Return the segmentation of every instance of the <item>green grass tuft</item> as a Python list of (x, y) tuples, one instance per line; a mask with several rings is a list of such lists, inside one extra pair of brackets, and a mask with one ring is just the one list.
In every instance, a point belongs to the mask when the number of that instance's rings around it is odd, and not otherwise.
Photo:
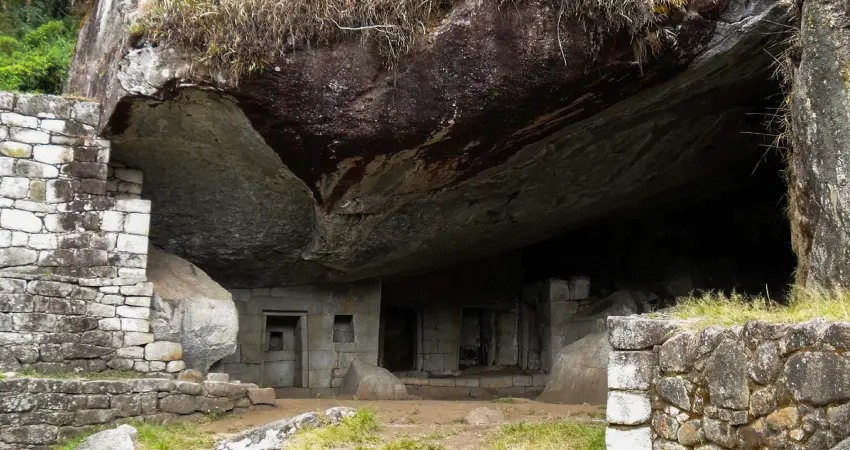
[(694, 319), (694, 328), (703, 328), (714, 325), (726, 327), (745, 324), (751, 321), (764, 321), (782, 323), (795, 323), (817, 318), (823, 318), (836, 321), (850, 320), (850, 291), (841, 289), (807, 288), (794, 288), (786, 304), (781, 304), (762, 296), (748, 296), (734, 292), (728, 295), (715, 291), (696, 294), (678, 301), (677, 305), (672, 308), (670, 313), (673, 317), (681, 319)]
[(444, 446), (432, 443), (415, 440), (407, 438), (403, 438), (389, 442), (380, 447), (380, 450), (445, 450)]
[(158, 425), (138, 422), (132, 424), (138, 431), (138, 440), (143, 450), (207, 450), (211, 448), (215, 445), (215, 439), (207, 432), (201, 430), (197, 425), (189, 423), (174, 423), (163, 425)]
[(298, 432), (290, 442), (283, 447), (288, 450), (330, 449), (342, 445), (353, 445), (372, 444), (380, 441), (377, 432), (382, 429), (382, 425), (377, 419), (374, 411), (367, 409), (358, 409), (355, 416), (344, 418), (339, 424), (330, 426), (304, 429)]
[(524, 423), (503, 425), (490, 442), (490, 447), (495, 450), (603, 450), (605, 446), (605, 427), (601, 425), (586, 425), (564, 420), (559, 422), (544, 424), (530, 424)]

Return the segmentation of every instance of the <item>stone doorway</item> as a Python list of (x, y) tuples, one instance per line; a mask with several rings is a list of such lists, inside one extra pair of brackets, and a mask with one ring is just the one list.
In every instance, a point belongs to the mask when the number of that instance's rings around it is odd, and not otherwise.
[(459, 368), (463, 369), (475, 366), (489, 366), (494, 364), (496, 355), (494, 333), (496, 326), (496, 314), (492, 308), (480, 307), (462, 308), (459, 350)]
[(419, 336), (421, 328), (419, 309), (411, 307), (388, 307), (384, 309), (383, 367), (391, 371), (410, 371), (415, 370), (420, 366), (417, 362)]
[(304, 348), (307, 341), (306, 313), (290, 313), (264, 312), (264, 324), (263, 361), (261, 377), (261, 382), (263, 386), (279, 388), (304, 387), (308, 385), (307, 375), (308, 371), (308, 353)]

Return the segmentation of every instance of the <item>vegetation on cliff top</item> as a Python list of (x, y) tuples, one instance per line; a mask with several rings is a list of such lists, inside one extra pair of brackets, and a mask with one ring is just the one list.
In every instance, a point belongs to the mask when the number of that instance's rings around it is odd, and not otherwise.
[(70, 4), (67, 0), (4, 0), (0, 5), (0, 90), (21, 91), (30, 91), (56, 94), (60, 93), (65, 82), (76, 42), (77, 23)]
[[(452, 0), (293, 0), (278, 2), (266, 0), (154, 0), (147, 5), (140, 22), (129, 29), (130, 34), (173, 43), (198, 55), (198, 61), (214, 70), (239, 75), (268, 67), (286, 53), (294, 49), (326, 44), (354, 37), (375, 43), (388, 64), (392, 65), (399, 57), (427, 40), (428, 33), (452, 7)], [(660, 42), (656, 22), (672, 11), (683, 8), (689, 0), (551, 0), (559, 18), (577, 19), (595, 37), (625, 29), (641, 44), (635, 48), (638, 57), (645, 56), (647, 48), (656, 49)], [(504, 2), (508, 8), (515, 0), (491, 0)]]

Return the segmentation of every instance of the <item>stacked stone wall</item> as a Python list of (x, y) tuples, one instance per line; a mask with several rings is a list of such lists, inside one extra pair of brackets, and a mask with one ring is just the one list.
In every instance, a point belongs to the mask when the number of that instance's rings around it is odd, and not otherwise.
[(149, 326), (152, 288), (146, 277), (151, 202), (141, 199), (142, 173), (110, 162), (110, 143), (96, 135), (94, 126), (100, 121), (101, 109), (97, 103), (67, 100), (61, 97), (0, 92), (0, 370), (13, 371), (29, 366), (48, 373), (63, 371), (101, 371), (109, 368), (147, 372), (176, 372), (183, 368), (180, 343), (155, 342)]
[(263, 391), (254, 385), (216, 381), (204, 381), (200, 383), (162, 379), (110, 380), (81, 380), (31, 379), (21, 378), (0, 380), (0, 450), (48, 449), (57, 442), (92, 430), (99, 426), (118, 421), (142, 420), (160, 422), (202, 414), (221, 413), (262, 403), (274, 403)]
[(685, 323), (633, 316), (609, 318), (609, 340), (614, 350), (609, 361), (606, 443), (610, 450), (656, 449), (673, 450), (698, 449), (850, 449), (850, 356), (850, 323), (835, 323), (819, 320), (790, 325), (756, 322), (730, 328), (710, 327), (701, 331), (689, 331)]

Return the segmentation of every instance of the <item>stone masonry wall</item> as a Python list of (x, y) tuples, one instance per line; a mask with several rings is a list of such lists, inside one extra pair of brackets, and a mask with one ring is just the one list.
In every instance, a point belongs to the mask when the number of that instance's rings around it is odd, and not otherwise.
[(146, 280), (150, 202), (140, 199), (142, 173), (115, 163), (110, 169), (110, 143), (94, 133), (102, 111), (97, 103), (73, 101), (61, 97), (0, 92), (0, 370), (15, 371), (28, 366), (47, 373), (63, 371), (100, 371), (108, 368), (149, 372), (175, 372), (183, 369), (181, 344), (154, 341), (149, 324), (152, 287)]
[(161, 379), (109, 380), (86, 381), (81, 380), (31, 379), (21, 378), (0, 380), (0, 450), (48, 449), (57, 442), (94, 429), (100, 425), (125, 420), (141, 420), (162, 422), (192, 415), (219, 413), (248, 407), (254, 404), (272, 404), (274, 398), (255, 385), (214, 381), (192, 382)]
[(850, 356), (850, 323), (833, 323), (817, 320), (792, 325), (755, 322), (730, 328), (710, 327), (702, 331), (688, 331), (683, 322), (632, 316), (609, 318), (609, 340), (614, 350), (610, 358), (608, 374), (608, 390), (606, 448), (614, 450), (655, 449), (674, 450), (697, 449), (850, 449)]
[[(352, 360), (356, 358), (370, 364), (377, 364), (379, 341), (379, 322), (381, 303), (381, 284), (377, 279), (360, 282), (230, 291), (239, 313), (239, 331), (236, 352), (223, 360), (219, 369), (242, 381), (254, 382), (264, 387), (269, 386), (268, 379), (276, 374), (265, 374), (268, 335), (265, 328), (268, 315), (280, 312), (303, 314), (302, 325), (306, 325), (306, 341), (301, 346), (301, 351), (305, 353), (305, 378), (297, 388), (309, 388), (312, 394), (329, 395), (338, 390)], [(336, 315), (351, 315), (353, 324), (353, 342), (334, 342), (334, 321)], [(270, 369), (280, 371), (269, 364)]]

